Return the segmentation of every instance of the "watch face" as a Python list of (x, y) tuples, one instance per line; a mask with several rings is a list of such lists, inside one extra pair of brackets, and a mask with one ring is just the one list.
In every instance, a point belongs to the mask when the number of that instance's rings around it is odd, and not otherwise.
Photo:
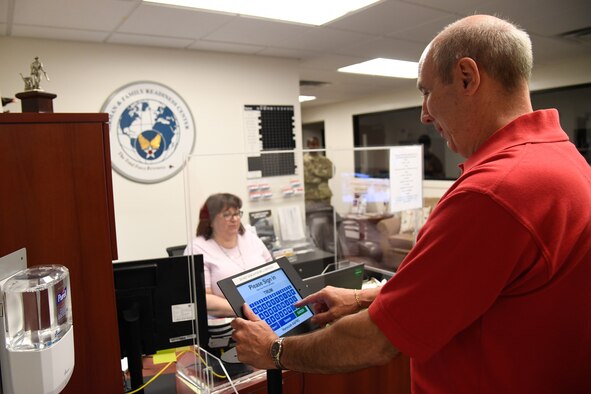
[(277, 357), (279, 352), (280, 352), (281, 346), (279, 339), (272, 344), (271, 350), (271, 354), (273, 358), (275, 358)]

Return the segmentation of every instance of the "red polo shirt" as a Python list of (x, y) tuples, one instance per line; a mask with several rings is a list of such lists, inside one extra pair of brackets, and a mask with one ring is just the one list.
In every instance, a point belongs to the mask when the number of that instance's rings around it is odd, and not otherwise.
[(463, 164), (463, 173), (443, 197), (420, 232), (415, 246), (392, 279), (385, 286), (368, 311), (372, 320), (398, 349), (411, 357), (412, 388), (414, 393), (536, 393), (591, 393), (591, 169), (560, 127), (557, 110), (546, 110), (524, 115), (496, 132)]

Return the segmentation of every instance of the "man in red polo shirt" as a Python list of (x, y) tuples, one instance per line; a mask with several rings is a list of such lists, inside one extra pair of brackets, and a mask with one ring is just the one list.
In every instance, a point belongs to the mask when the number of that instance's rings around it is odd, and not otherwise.
[(400, 351), (411, 357), (412, 390), (416, 393), (591, 393), (591, 169), (561, 128), (556, 110), (532, 111), (528, 85), (533, 62), (529, 36), (512, 24), (492, 16), (476, 15), (459, 20), (442, 31), (426, 48), (419, 65), (418, 87), (423, 95), (421, 122), (432, 124), (447, 142), (449, 148), (465, 157), (461, 176), (443, 196), (419, 234), (417, 242), (392, 279), (380, 289), (355, 291), (329, 288), (309, 297), (299, 304), (314, 304), (317, 323), (334, 323), (309, 335), (280, 339), (246, 307), (247, 320), (237, 318), (233, 324), (239, 359), (264, 369), (279, 366), (305, 372), (342, 372), (386, 363)]

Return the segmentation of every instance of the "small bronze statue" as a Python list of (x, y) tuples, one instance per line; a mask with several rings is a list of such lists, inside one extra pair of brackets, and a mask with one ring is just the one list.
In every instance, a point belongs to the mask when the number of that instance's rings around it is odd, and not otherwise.
[(25, 91), (38, 90), (42, 90), (40, 86), (41, 78), (41, 72), (44, 75), (46, 80), (49, 81), (49, 78), (45, 70), (44, 70), (42, 62), (38, 59), (40, 58), (36, 56), (30, 66), (30, 76), (26, 77), (20, 74), (25, 84)]

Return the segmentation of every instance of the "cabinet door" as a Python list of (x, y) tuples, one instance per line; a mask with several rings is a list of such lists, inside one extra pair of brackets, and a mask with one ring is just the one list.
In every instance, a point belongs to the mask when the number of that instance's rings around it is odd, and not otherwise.
[[(0, 146), (4, 147), (0, 158), (1, 186), (0, 199), (0, 256), (23, 247), (27, 249), (28, 265), (59, 264), (68, 267), (70, 273), (75, 345), (75, 365), (73, 375), (63, 393), (99, 392), (110, 393), (122, 393), (118, 336), (113, 285), (112, 260), (116, 256), (111, 179), (106, 116), (88, 118), (77, 114), (69, 117), (63, 114), (53, 117), (46, 113), (45, 116), (0, 117)], [(31, 122), (31, 118), (40, 122)]]
[(398, 354), (390, 363), (377, 367), (373, 367), (345, 374), (326, 375), (312, 374), (304, 374), (304, 394), (325, 393), (367, 393), (396, 394), (410, 394), (410, 362), (408, 357), (402, 354)]

